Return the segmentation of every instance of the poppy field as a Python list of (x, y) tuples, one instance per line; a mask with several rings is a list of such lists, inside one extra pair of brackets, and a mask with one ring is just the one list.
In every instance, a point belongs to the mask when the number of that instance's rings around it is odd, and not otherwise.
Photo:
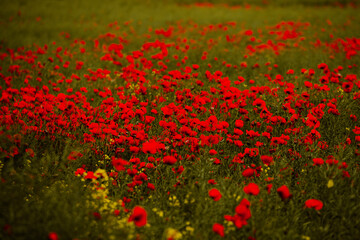
[(360, 23), (359, 7), (356, 1), (311, 0), (235, 1), (149, 0), (119, 1), (39, 1), (5, 0), (0, 6), (0, 239), (165, 239), (169, 240), (190, 239), (358, 239), (360, 235)]

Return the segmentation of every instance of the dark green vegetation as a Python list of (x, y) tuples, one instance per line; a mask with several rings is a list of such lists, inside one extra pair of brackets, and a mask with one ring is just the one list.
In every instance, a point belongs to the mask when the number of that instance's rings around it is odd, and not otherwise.
[(360, 142), (360, 70), (360, 19), (357, 6), (350, 1), (287, 1), (283, 0), (246, 2), (230, 0), (223, 4), (183, 1), (12, 1), (0, 2), (0, 239), (220, 239), (222, 234), (227, 239), (356, 239), (360, 234), (359, 168)]

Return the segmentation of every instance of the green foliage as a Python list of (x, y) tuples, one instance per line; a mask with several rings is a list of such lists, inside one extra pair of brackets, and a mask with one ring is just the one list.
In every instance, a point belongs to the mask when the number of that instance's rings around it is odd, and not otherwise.
[[(72, 123), (68, 130), (49, 132), (45, 123), (36, 131), (24, 133), (22, 125), (0, 126), (0, 239), (48, 239), (50, 233), (57, 233), (60, 239), (184, 239), (221, 239), (211, 231), (214, 223), (225, 225), (225, 239), (245, 239), (252, 237), (259, 239), (356, 239), (360, 234), (360, 205), (357, 199), (360, 194), (359, 159), (354, 153), (358, 148), (353, 130), (359, 124), (348, 117), (360, 112), (359, 101), (354, 101), (354, 91), (346, 94), (340, 86), (329, 91), (319, 91), (305, 87), (303, 82), (308, 80), (317, 83), (322, 74), (317, 65), (326, 62), (331, 70), (341, 65), (345, 67), (341, 74), (359, 74), (358, 69), (345, 68), (359, 62), (359, 54), (347, 59), (341, 51), (333, 52), (327, 48), (314, 48), (314, 42), (319, 39), (325, 45), (337, 39), (360, 38), (360, 19), (357, 8), (350, 7), (351, 0), (291, 1), (280, 0), (228, 1), (197, 1), (218, 4), (213, 7), (189, 7), (193, 0), (133, 1), (35, 1), (5, 0), (0, 5), (0, 53), (23, 47), (35, 51), (46, 44), (51, 54), (60, 46), (74, 52), (79, 51), (72, 44), (77, 40), (84, 40), (86, 53), (63, 58), (70, 61), (70, 67), (57, 70), (68, 80), (74, 72), (81, 77), (89, 73), (88, 69), (108, 69), (112, 73), (96, 81), (79, 80), (66, 85), (78, 93), (84, 85), (89, 91), (82, 93), (86, 103), (74, 100), (74, 109), (79, 112), (88, 108), (97, 119), (106, 119), (119, 115), (115, 121), (120, 129), (129, 124), (138, 127), (139, 119), (134, 117), (128, 122), (120, 117), (121, 109), (116, 105), (109, 114), (102, 108), (104, 99), (95, 90), (112, 89), (114, 101), (129, 102), (130, 98), (121, 100), (121, 94), (116, 94), (119, 87), (125, 87), (122, 93), (127, 96), (136, 96), (139, 101), (149, 103), (145, 108), (148, 113), (154, 108), (161, 113), (161, 108), (176, 100), (175, 90), (190, 89), (193, 95), (201, 96), (203, 89), (221, 88), (220, 83), (206, 79), (205, 70), (220, 71), (233, 82), (240, 76), (244, 77), (245, 83), (232, 86), (242, 91), (254, 86), (266, 86), (277, 90), (276, 94), (259, 94), (274, 115), (283, 116), (287, 122), (293, 116), (284, 110), (285, 88), (267, 80), (266, 73), (273, 79), (279, 74), (295, 86), (298, 95), (306, 91), (311, 95), (310, 103), (315, 106), (335, 98), (339, 115), (328, 114), (329, 107), (325, 106), (325, 114), (317, 130), (328, 147), (321, 149), (318, 140), (309, 145), (299, 143), (313, 130), (300, 120), (291, 124), (274, 124), (273, 136), (281, 136), (289, 128), (302, 130), (296, 134), (289, 133), (288, 145), (278, 145), (274, 154), (268, 152), (275, 147), (264, 137), (264, 146), (256, 157), (243, 156), (243, 164), (234, 164), (232, 160), (246, 148), (253, 148), (257, 142), (243, 134), (239, 138), (245, 146), (239, 147), (227, 141), (228, 134), (233, 134), (236, 120), (242, 117), (237, 108), (225, 112), (217, 105), (210, 114), (211, 102), (203, 105), (209, 111), (196, 117), (205, 122), (212, 114), (229, 123), (229, 133), (220, 132), (222, 140), (213, 146), (199, 144), (197, 152), (191, 149), (192, 145), (175, 146), (175, 139), (168, 139), (159, 123), (163, 118), (161, 114), (154, 116), (154, 122), (145, 133), (166, 144), (164, 152), (152, 155), (146, 153), (134, 154), (124, 142), (122, 152), (112, 145), (115, 136), (109, 135), (84, 144), (84, 133), (90, 133), (88, 126), (57, 108), (53, 112)], [(124, 72), (121, 66), (100, 60), (102, 52), (93, 48), (95, 37), (113, 32), (130, 40), (123, 52), (125, 57), (140, 49), (149, 33), (148, 40), (154, 42), (158, 37), (167, 42), (181, 42), (184, 38), (190, 42), (178, 44), (198, 47), (187, 53), (179, 52), (173, 48), (169, 49), (169, 56), (188, 57), (187, 65), (198, 64), (203, 73), (197, 77), (178, 82), (174, 92), (164, 93), (163, 89), (153, 88), (163, 76), (144, 69), (147, 80), (147, 95), (135, 95), (134, 90), (139, 86), (133, 82), (126, 88), (127, 83), (118, 73)], [(275, 41), (276, 36), (268, 33), (269, 28), (286, 21), (309, 23), (307, 27), (299, 27), (304, 40), (299, 42), (301, 49), (289, 40), (284, 40), (288, 47), (278, 53), (270, 51), (244, 57), (246, 46), (257, 43), (245, 37), (234, 43), (226, 40), (225, 35), (234, 36), (252, 28), (254, 38)], [(156, 168), (147, 168), (145, 174), (157, 188), (153, 191), (145, 184), (130, 187), (135, 177), (125, 171), (115, 171), (111, 157), (129, 160), (138, 156), (139, 161), (149, 163), (149, 156), (154, 156)], [(235, 22), (238, 28), (229, 27), (226, 33), (210, 32), (204, 37), (196, 29), (168, 39), (152, 34), (155, 29), (196, 24), (200, 27)], [(38, 90), (60, 80), (60, 75), (53, 74), (55, 64), (48, 61), (49, 54), (39, 55), (36, 61), (46, 64), (33, 75), (32, 86)], [(227, 215), (234, 215), (236, 208), (245, 197), (251, 202), (251, 218), (239, 229), (223, 218)], [(253, 110), (253, 98), (246, 99), (249, 121), (244, 120), (243, 131), (253, 130), (263, 133), (269, 124)], [(138, 228), (129, 219), (135, 206), (141, 206), (147, 211), (147, 225)], [(339, 160), (339, 165), (314, 166), (313, 158), (326, 158), (330, 155)], [(162, 164), (163, 156), (173, 154), (172, 150), (184, 158), (173, 165)], [(307, 199), (319, 199), (325, 204), (321, 210), (304, 208)], [(261, 172), (258, 177), (246, 178), (242, 175), (244, 168), (253, 165)], [(13, 89), (25, 89), (25, 74), (18, 76), (14, 73)], [(260, 193), (254, 196), (244, 193), (244, 186), (255, 182), (260, 188)], [(289, 188), (292, 198), (282, 201), (276, 190), (285, 184)], [(96, 180), (75, 173), (79, 168), (104, 175)], [(217, 188), (223, 196), (218, 202), (209, 197), (209, 190)], [(259, 157), (272, 154), (275, 162), (267, 167)], [(300, 72), (304, 69), (316, 69), (316, 74), (310, 79)], [(15, 63), (1, 60), (2, 74)], [(83, 69), (75, 71), (75, 60), (87, 62)], [(222, 164), (214, 164), (215, 158), (208, 152), (215, 149)], [(171, 70), (179, 69), (176, 61), (169, 61), (166, 66)], [(310, 107), (299, 113), (299, 118), (306, 120)], [(229, 68), (224, 64), (239, 65), (246, 62), (249, 67)], [(8, 111), (6, 103), (0, 102), (1, 115)], [(23, 63), (22, 69), (34, 69), (33, 63)], [(117, 21), (120, 29), (109, 28), (108, 24)], [(28, 117), (23, 117), (24, 124), (36, 124)], [(197, 79), (205, 83), (203, 88), (195, 84)], [(207, 48), (210, 40), (218, 42), (211, 48)], [(69, 94), (62, 87), (59, 93), (51, 92), (56, 96), (60, 93)], [(6, 83), (1, 80), (1, 91), (7, 88)], [(69, 156), (78, 153), (82, 155), (72, 160)], [(207, 52), (207, 62), (199, 60)], [(295, 75), (285, 74), (290, 69), (294, 69)], [(239, 8), (230, 8), (224, 4), (242, 6)], [(126, 135), (137, 134), (126, 128)], [(185, 99), (184, 104), (192, 105), (192, 100)], [(128, 60), (121, 58), (120, 63), (126, 65)], [(179, 119), (171, 120), (181, 127)], [(211, 98), (221, 98), (217, 92)], [(43, 80), (38, 83), (35, 79), (40, 76)], [(11, 155), (15, 147), (19, 153)], [(167, 102), (158, 102), (161, 96)], [(255, 80), (255, 84), (249, 84), (250, 79)], [(252, 67), (258, 63), (262, 68)]]

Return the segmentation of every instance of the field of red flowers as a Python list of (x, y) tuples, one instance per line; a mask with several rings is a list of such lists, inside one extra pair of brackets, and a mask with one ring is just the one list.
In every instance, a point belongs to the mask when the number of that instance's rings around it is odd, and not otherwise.
[(347, 1), (331, 4), (325, 1), (321, 6), (295, 4), (287, 6), (265, 2), (250, 4), (225, 4), (166, 1), (131, 4), (127, 1), (94, 3), (84, 10), (85, 0), (77, 3), (51, 1), (41, 6), (41, 0), (30, 4), (22, 1), (5, 1), (0, 12), (0, 177), (0, 239), (157, 239), (357, 239), (360, 235), (360, 168), (360, 18), (357, 5)]

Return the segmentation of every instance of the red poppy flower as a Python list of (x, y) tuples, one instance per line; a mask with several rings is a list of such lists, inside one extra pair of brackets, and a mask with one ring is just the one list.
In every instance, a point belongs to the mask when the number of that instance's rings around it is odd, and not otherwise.
[(120, 214), (120, 210), (116, 209), (115, 209), (113, 213), (116, 217), (117, 216)]
[(224, 226), (220, 224), (216, 223), (213, 225), (213, 232), (221, 236), (222, 237), (224, 237)]
[(320, 125), (320, 123), (316, 117), (314, 117), (310, 112), (307, 116), (306, 122), (304, 119), (305, 124), (309, 127), (314, 127), (314, 129), (319, 127)]
[(234, 130), (234, 134), (237, 135), (242, 135), (243, 133), (243, 131), (239, 129), (235, 128)]
[(284, 201), (291, 198), (292, 197), (292, 193), (291, 195), (290, 192), (287, 186), (285, 185), (282, 186), (277, 189), (277, 191), (282, 200)]
[(357, 116), (353, 114), (351, 114), (350, 117), (351, 120), (355, 122), (357, 121)]
[(356, 126), (355, 125), (355, 129), (351, 130), (356, 134), (360, 134), (360, 127)]
[(147, 188), (151, 190), (155, 190), (155, 188), (154, 184), (148, 182), (147, 184)]
[(213, 149), (212, 148), (209, 152), (210, 155), (216, 155), (217, 153), (217, 151)]
[(129, 162), (120, 158), (118, 158), (112, 157), (112, 164), (117, 171), (124, 171), (125, 169), (125, 167), (123, 166), (129, 165)]
[(252, 30), (246, 30), (244, 33), (245, 35), (250, 36), (254, 33), (253, 32)]
[(324, 164), (324, 160), (321, 158), (314, 158), (313, 160), (314, 164), (312, 165), (316, 166), (319, 166)]
[(258, 98), (254, 100), (252, 104), (253, 106), (257, 106), (263, 108), (267, 105), (266, 104), (264, 100)]
[(92, 171), (89, 171), (85, 177), (83, 178), (86, 179), (95, 179), (96, 181), (97, 178)]
[(287, 74), (291, 75), (289, 74), (294, 74), (294, 70), (292, 69), (290, 69), (285, 73)]
[(246, 135), (250, 138), (252, 139), (256, 137), (259, 137), (261, 135), (259, 133), (252, 130), (246, 130)]
[(258, 195), (260, 191), (260, 190), (257, 184), (253, 183), (249, 183), (248, 185), (244, 187), (244, 191), (246, 194), (253, 195)]
[(101, 214), (98, 212), (94, 212), (93, 215), (95, 218), (95, 219), (100, 220), (101, 220)]
[(82, 176), (86, 171), (82, 168), (78, 168), (75, 172), (75, 176), (81, 175)]
[(209, 191), (209, 195), (214, 201), (218, 201), (220, 200), (222, 196), (219, 190), (218, 190), (214, 188)]
[(140, 148), (135, 146), (130, 146), (130, 152), (134, 153), (138, 153), (140, 150)]
[(245, 177), (250, 177), (254, 175), (254, 170), (250, 168), (245, 170), (242, 172), (242, 175)]
[(316, 210), (321, 210), (323, 208), (323, 204), (322, 201), (315, 199), (310, 199), (305, 202), (305, 207), (308, 208), (314, 208)]
[(353, 83), (351, 82), (344, 82), (343, 84), (342, 82), (342, 87), (344, 91), (344, 92), (348, 93), (351, 92), (351, 91), (353, 87)]
[(48, 235), (48, 239), (51, 240), (58, 240), (59, 239), (57, 233), (53, 232), (50, 232)]
[(264, 155), (260, 157), (262, 158), (261, 159), (264, 164), (268, 166), (269, 165), (273, 162), (273, 157)]
[(212, 185), (216, 185), (217, 183), (214, 179), (210, 179), (209, 181), (208, 179), (208, 183)]
[(311, 82), (307, 81), (305, 81), (304, 84), (307, 88), (311, 88), (313, 85)]
[(142, 147), (142, 151), (147, 154), (155, 154), (159, 151), (160, 151), (165, 148), (165, 145), (161, 143), (155, 141), (151, 139), (150, 141), (146, 142), (144, 142)]
[(141, 227), (145, 225), (146, 225), (147, 221), (147, 214), (146, 210), (139, 206), (135, 206), (128, 220), (129, 222), (133, 221), (137, 227)]
[(82, 153), (75, 151), (73, 151), (69, 154), (68, 159), (69, 160), (75, 160), (83, 156), (83, 154), (80, 154)]
[(199, 65), (195, 64), (192, 65), (192, 66), (194, 70), (195, 70), (199, 69)]
[(268, 194), (270, 194), (273, 184), (268, 184), (266, 187)]
[(235, 123), (235, 127), (240, 128), (242, 128), (244, 126), (244, 122), (241, 120), (236, 120)]
[(34, 152), (31, 148), (27, 148), (26, 151), (26, 152), (30, 157), (34, 157)]
[(255, 148), (245, 148), (245, 152), (244, 153), (249, 155), (251, 157), (256, 157), (259, 153), (259, 149)]
[(226, 220), (231, 221), (234, 223), (237, 228), (241, 228), (243, 225), (247, 225), (247, 221), (251, 216), (250, 207), (250, 203), (247, 199), (243, 199), (240, 203), (236, 208), (235, 210), (236, 214), (235, 216), (231, 216), (227, 215), (225, 217)]
[(171, 165), (175, 164), (177, 160), (176, 159), (174, 156), (166, 156), (163, 158), (163, 162), (166, 164)]

